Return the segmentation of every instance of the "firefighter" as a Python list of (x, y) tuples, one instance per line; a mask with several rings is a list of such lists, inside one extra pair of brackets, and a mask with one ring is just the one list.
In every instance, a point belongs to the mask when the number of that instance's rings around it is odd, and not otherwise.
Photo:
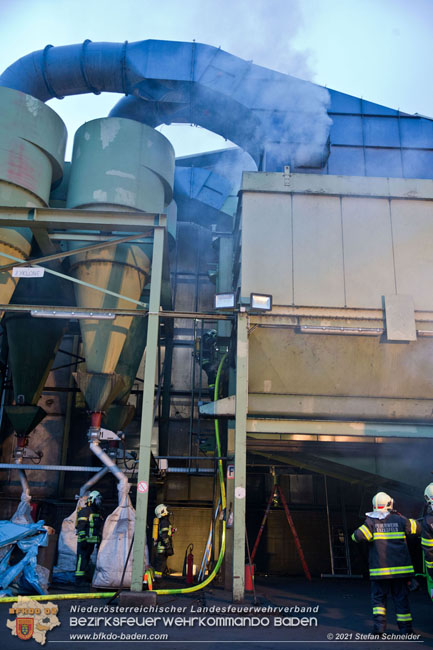
[(90, 563), (90, 558), (96, 545), (99, 546), (102, 536), (103, 518), (100, 512), (102, 501), (101, 495), (97, 490), (90, 492), (87, 498), (87, 504), (78, 512), (76, 521), (77, 547), (77, 561), (75, 575), (77, 583), (84, 582), (91, 577), (87, 575)]
[(210, 399), (213, 401), (215, 397), (215, 384), (218, 366), (218, 362), (216, 346), (217, 342), (217, 333), (215, 329), (204, 332), (202, 339), (202, 369), (206, 372), (208, 379), (208, 388)]
[(425, 510), (422, 522), (421, 543), (424, 554), (425, 566), (429, 575), (433, 580), (433, 483), (430, 483), (425, 489), (424, 493), (425, 505)]
[(393, 508), (393, 500), (387, 493), (379, 492), (373, 498), (373, 511), (368, 513), (364, 524), (354, 531), (352, 538), (355, 542), (366, 541), (369, 545), (369, 571), (371, 582), (371, 596), (373, 612), (374, 634), (383, 634), (386, 629), (386, 604), (388, 595), (393, 598), (398, 626), (401, 634), (407, 634), (412, 632), (412, 618), (409, 606), (409, 597), (408, 580), (414, 575), (414, 571), (405, 536), (419, 534), (421, 525), (415, 520), (404, 517)]
[(168, 510), (167, 506), (163, 504), (159, 504), (155, 509), (154, 531), (153, 533), (154, 545), (156, 546), (154, 563), (155, 575), (155, 579), (161, 578), (167, 570), (167, 557), (174, 555), (172, 536), (175, 531), (170, 522), (169, 516), (171, 514)]

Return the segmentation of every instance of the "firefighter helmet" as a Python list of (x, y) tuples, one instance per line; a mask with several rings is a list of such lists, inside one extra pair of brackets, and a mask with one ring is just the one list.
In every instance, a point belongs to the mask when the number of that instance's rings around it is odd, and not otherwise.
[(155, 509), (155, 515), (158, 519), (169, 515), (169, 512), (167, 506), (163, 504), (159, 504)]
[(99, 508), (102, 502), (102, 497), (99, 491), (94, 490), (90, 492), (87, 498), (87, 502), (90, 507), (90, 505), (94, 505)]
[(372, 502), (374, 510), (393, 510), (393, 499), (389, 495), (384, 492), (378, 492), (373, 498)]
[(424, 498), (428, 505), (429, 504), (433, 509), (433, 483), (432, 481), (425, 489), (424, 494)]

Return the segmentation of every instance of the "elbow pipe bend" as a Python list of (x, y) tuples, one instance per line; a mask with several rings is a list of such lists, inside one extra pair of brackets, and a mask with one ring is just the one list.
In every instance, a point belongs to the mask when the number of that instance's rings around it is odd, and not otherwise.
[(225, 137), (249, 152), (256, 162), (269, 171), (280, 169), (286, 164), (319, 167), (326, 161), (330, 119), (327, 113), (329, 94), (326, 88), (255, 65), (214, 47), (204, 44), (149, 40), (132, 43), (96, 43), (86, 40), (83, 44), (54, 47), (50, 45), (44, 49), (24, 56), (6, 69), (0, 77), (0, 85), (27, 93), (43, 101), (77, 94), (111, 92), (129, 95), (114, 107), (109, 115), (142, 121), (151, 126), (174, 122), (195, 123)]
[(119, 505), (122, 501), (123, 497), (128, 494), (130, 487), (127, 476), (123, 473), (113, 460), (103, 451), (98, 443), (92, 441), (90, 444), (90, 449), (99, 459), (111, 473), (113, 473), (118, 481)]

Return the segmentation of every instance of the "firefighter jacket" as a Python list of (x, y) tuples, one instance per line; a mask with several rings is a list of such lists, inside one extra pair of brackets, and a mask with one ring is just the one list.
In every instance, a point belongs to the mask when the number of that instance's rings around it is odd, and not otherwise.
[(159, 520), (158, 531), (157, 553), (165, 553), (166, 556), (170, 556), (174, 554), (173, 547), (172, 539), (173, 529), (169, 520), (169, 516), (164, 516)]
[(413, 575), (414, 571), (405, 536), (420, 534), (420, 525), (415, 519), (408, 519), (395, 511), (375, 511), (368, 514), (364, 524), (354, 531), (352, 538), (355, 542), (366, 541), (369, 545), (369, 573), (372, 580), (408, 577)]
[(423, 518), (421, 533), (421, 543), (424, 554), (425, 564), (427, 571), (431, 578), (433, 578), (433, 512), (430, 506)]
[(99, 511), (93, 506), (86, 506), (78, 512), (76, 523), (76, 530), (79, 542), (82, 541), (99, 544), (102, 538), (103, 518)]

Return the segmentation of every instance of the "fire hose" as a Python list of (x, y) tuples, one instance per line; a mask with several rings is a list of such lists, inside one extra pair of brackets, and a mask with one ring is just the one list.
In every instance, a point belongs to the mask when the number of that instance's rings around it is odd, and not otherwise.
[[(213, 570), (204, 581), (191, 587), (176, 589), (158, 589), (154, 592), (159, 595), (169, 595), (191, 593), (202, 589), (210, 583), (216, 576), (221, 566), (225, 552), (226, 520), (224, 519), (222, 523), (222, 531), (220, 553), (216, 564)], [(40, 601), (49, 600), (84, 599), (112, 598), (118, 592), (95, 593), (62, 594), (26, 596), (28, 598)], [(215, 432), (217, 448), (218, 462), (218, 473), (220, 486), (221, 502), (221, 507), (223, 511), (226, 509), (226, 495), (224, 478), (219, 430), (219, 422), (215, 418)], [(223, 365), (227, 356), (227, 352), (222, 358), (219, 364), (215, 382), (214, 401), (218, 400), (219, 388), (219, 384)], [(16, 602), (19, 596), (0, 598), (0, 602)]]

